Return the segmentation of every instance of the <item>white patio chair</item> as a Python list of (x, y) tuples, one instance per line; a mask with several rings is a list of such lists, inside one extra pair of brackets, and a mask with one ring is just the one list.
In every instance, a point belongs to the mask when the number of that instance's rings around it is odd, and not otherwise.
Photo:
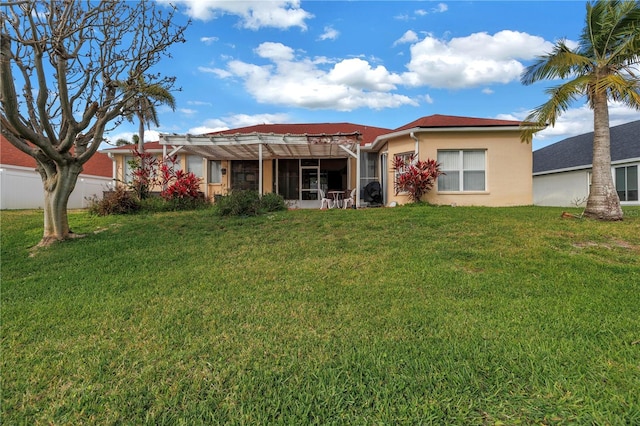
[(354, 188), (351, 192), (349, 198), (344, 199), (343, 201), (344, 209), (346, 209), (351, 206), (355, 205), (356, 189)]
[(319, 194), (321, 201), (321, 205), (320, 209), (324, 209), (326, 204), (326, 208), (329, 209), (333, 208), (334, 204), (334, 200), (331, 199), (326, 197), (324, 191), (321, 189), (319, 189)]

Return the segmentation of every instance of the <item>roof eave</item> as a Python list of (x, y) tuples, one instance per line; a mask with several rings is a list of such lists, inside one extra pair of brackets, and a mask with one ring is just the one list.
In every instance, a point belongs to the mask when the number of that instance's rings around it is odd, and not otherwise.
[(367, 150), (375, 150), (376, 146), (389, 140), (397, 137), (418, 133), (454, 132), (472, 132), (495, 131), (520, 131), (521, 127), (518, 125), (497, 125), (493, 126), (463, 126), (441, 127), (415, 127), (379, 136), (370, 144), (364, 146), (363, 148)]

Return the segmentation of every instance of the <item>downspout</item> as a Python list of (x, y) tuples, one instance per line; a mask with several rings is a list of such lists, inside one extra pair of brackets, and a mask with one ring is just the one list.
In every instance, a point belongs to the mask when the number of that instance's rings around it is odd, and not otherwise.
[(360, 159), (361, 155), (360, 148), (360, 143), (357, 144), (356, 151), (357, 155), (356, 160), (356, 189), (355, 206), (357, 210), (360, 206), (360, 180), (361, 166)]
[(111, 190), (115, 190), (117, 179), (117, 165), (116, 160), (114, 157), (113, 153), (109, 152), (108, 156), (112, 161), (112, 186)]
[(263, 195), (263, 151), (262, 142), (258, 144), (259, 162), (259, 187), (258, 191), (261, 199)]
[(410, 132), (410, 137), (415, 141), (414, 154), (414, 163), (418, 161), (419, 159), (419, 139), (416, 137), (414, 131)]

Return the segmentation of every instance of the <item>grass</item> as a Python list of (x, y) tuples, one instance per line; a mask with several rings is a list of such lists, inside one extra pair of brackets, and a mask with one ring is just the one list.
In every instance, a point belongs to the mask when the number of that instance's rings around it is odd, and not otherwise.
[(73, 230), (90, 236), (41, 250), (33, 258), (28, 255), (41, 236), (41, 212), (1, 212), (2, 236), (2, 423), (7, 424), (598, 424), (640, 424), (640, 208), (625, 208), (625, 222), (609, 223), (560, 218), (560, 208), (465, 208), (410, 206), (395, 209), (292, 211), (245, 219), (214, 217), (209, 210), (129, 216), (93, 217), (78, 211), (69, 216)]

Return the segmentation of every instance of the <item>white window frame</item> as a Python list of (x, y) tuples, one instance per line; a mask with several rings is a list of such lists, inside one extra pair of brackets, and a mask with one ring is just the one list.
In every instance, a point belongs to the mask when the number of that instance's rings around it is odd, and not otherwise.
[[(395, 158), (398, 157), (402, 158), (407, 165), (412, 163), (410, 162), (412, 155), (415, 161), (417, 161), (417, 157), (415, 156), (415, 152), (410, 151), (408, 152), (397, 153), (393, 155), (393, 159), (395, 162)], [(393, 182), (396, 195), (406, 195), (409, 193), (406, 191), (400, 191), (395, 187), (395, 183), (399, 175), (407, 171), (407, 168), (398, 169), (394, 170), (394, 178)]]
[[(437, 151), (438, 158), (438, 162), (441, 163), (439, 156), (441, 152), (457, 152), (459, 156), (459, 169), (453, 170), (448, 170), (442, 165), (441, 170), (446, 173), (445, 177), (454, 173), (458, 173), (458, 189), (440, 189), (440, 181), (441, 177), (438, 178), (438, 183), (437, 185), (439, 193), (487, 193), (487, 149), (443, 149)], [(464, 172), (470, 172), (472, 171), (482, 171), (484, 175), (483, 189), (464, 189)], [(482, 152), (484, 157), (484, 169), (465, 169), (464, 164), (464, 152)]]

